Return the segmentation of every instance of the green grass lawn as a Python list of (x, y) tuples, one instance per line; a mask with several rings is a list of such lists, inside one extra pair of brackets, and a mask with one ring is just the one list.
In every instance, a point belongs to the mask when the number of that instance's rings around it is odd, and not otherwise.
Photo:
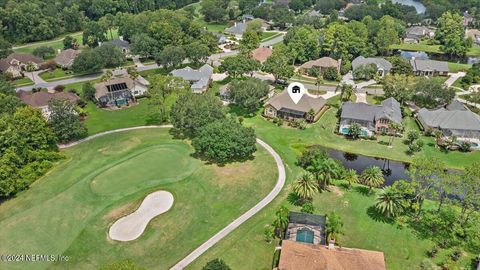
[[(286, 205), (292, 210), (298, 210), (287, 203), (286, 198), (291, 189), (288, 185), (301, 173), (301, 169), (295, 165), (296, 158), (306, 146), (317, 144), (324, 146), (366, 155), (409, 161), (413, 158), (405, 154), (406, 147), (399, 138), (394, 140), (393, 149), (389, 149), (384, 145), (379, 144), (379, 141), (389, 141), (387, 137), (379, 137), (378, 141), (351, 141), (332, 133), (336, 122), (336, 108), (331, 108), (322, 117), (319, 122), (309, 126), (306, 130), (279, 127), (259, 116), (244, 119), (245, 124), (254, 128), (258, 137), (270, 144), (279, 154), (286, 165), (287, 179), (287, 186), (273, 203), (220, 242), (186, 269), (200, 269), (207, 261), (218, 257), (223, 259), (234, 269), (272, 269), (272, 265), (276, 241), (270, 244), (266, 243), (263, 237), (264, 227), (272, 222), (274, 218), (274, 213), (280, 205)], [(333, 192), (319, 194), (313, 199), (317, 214), (324, 214), (334, 210), (341, 215), (344, 222), (345, 235), (341, 237), (340, 243), (347, 247), (359, 248), (384, 251), (388, 269), (398, 270), (409, 269), (417, 269), (422, 261), (426, 256), (425, 252), (431, 248), (433, 244), (429, 240), (421, 239), (410, 229), (397, 227), (397, 225), (376, 221), (368, 216), (367, 209), (374, 204), (374, 196), (366, 196), (354, 190), (350, 191), (343, 190), (341, 196)], [(442, 153), (432, 145), (433, 139), (424, 137), (425, 145), (424, 150), (418, 155), (438, 156), (452, 167), (461, 167), (480, 158), (480, 153), (462, 153), (456, 152)], [(413, 118), (406, 118), (404, 124), (407, 130), (419, 129)], [(329, 103), (336, 103), (334, 99)]]
[(128, 108), (116, 110), (108, 110), (97, 107), (94, 103), (89, 103), (86, 107), (87, 115), (87, 119), (85, 120), (85, 124), (88, 130), (89, 134), (94, 134), (108, 130), (122, 128), (152, 124), (158, 124), (148, 120), (148, 101), (145, 99), (140, 99), (138, 103)]
[(23, 86), (30, 85), (34, 84), (32, 83), (34, 82), (27, 77), (23, 77), (12, 81), (15, 86), (18, 87)]
[(81, 76), (86, 74), (80, 74), (72, 72), (74, 71), (68, 70), (64, 70), (60, 68), (56, 68), (55, 70), (51, 71), (47, 71), (40, 74), (40, 77), (44, 80), (49, 82), (51, 81), (55, 81), (70, 78), (76, 76)]
[(267, 32), (265, 31), (261, 34), (260, 38), (262, 42), (272, 39), (280, 35), (281, 35), (281, 33), (275, 32)]
[[(20, 53), (32, 53), (35, 48), (42, 46), (46, 46), (51, 47), (56, 50), (61, 49), (63, 49), (63, 40), (65, 36), (69, 35), (77, 39), (78, 43), (79, 43), (81, 48), (83, 47), (83, 32), (75, 32), (77, 33), (73, 33), (65, 34), (52, 40), (43, 41), (30, 43), (21, 45), (14, 47), (14, 51)], [(108, 40), (112, 39), (118, 38), (118, 29), (113, 29), (111, 35), (112, 33), (112, 38), (109, 31), (106, 36)]]
[(472, 65), (471, 64), (467, 64), (457, 63), (448, 62), (449, 72), (454, 73), (461, 71), (466, 71), (472, 67)]
[[(429, 53), (443, 53), (440, 49), (440, 45), (433, 45), (427, 44), (427, 41), (421, 41), (420, 43), (414, 44), (404, 43), (391, 45), (390, 48), (392, 49), (396, 49), (410, 51), (421, 51)], [(467, 51), (467, 56), (480, 56), (480, 46), (474, 46)]]
[[(60, 37), (53, 40), (37, 42), (21, 45), (20, 44), (19, 48), (14, 48), (14, 51), (20, 53), (32, 53), (35, 48), (42, 46), (46, 46), (51, 47), (56, 50), (61, 49), (63, 49), (63, 40), (66, 35), (64, 35)], [(79, 44), (82, 44), (83, 37), (83, 33), (81, 32), (75, 32), (77, 33), (68, 34), (77, 39)]]
[[(168, 130), (149, 129), (113, 134), (90, 141), (64, 151), (65, 159), (44, 177), (40, 179), (28, 190), (21, 193), (15, 198), (0, 204), (0, 236), (2, 240), (1, 254), (61, 254), (69, 257), (68, 262), (2, 263), (2, 269), (96, 269), (101, 265), (126, 258), (150, 269), (167, 269), (225, 226), (254, 205), (270, 191), (276, 180), (276, 166), (270, 155), (264, 149), (259, 149), (252, 160), (241, 163), (233, 163), (222, 167), (207, 164), (191, 156), (193, 148), (184, 141), (172, 139)], [(119, 218), (135, 210), (146, 195), (157, 190), (167, 190), (174, 195), (175, 201), (172, 209), (152, 220), (141, 237), (131, 242), (119, 242), (108, 239), (108, 228)]]
[(207, 31), (212, 32), (223, 32), (226, 27), (227, 29), (228, 25), (229, 24), (223, 23), (204, 23), (204, 25), (207, 29)]

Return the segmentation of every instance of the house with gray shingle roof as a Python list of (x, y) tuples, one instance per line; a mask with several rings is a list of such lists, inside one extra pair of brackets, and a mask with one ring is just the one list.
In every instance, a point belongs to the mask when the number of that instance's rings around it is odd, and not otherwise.
[(414, 74), (418, 76), (448, 76), (449, 69), (448, 64), (448, 62), (423, 59), (418, 59), (412, 58), (410, 61)]
[[(264, 116), (271, 118), (281, 118), (287, 120), (304, 119), (311, 122), (317, 121), (322, 114), (324, 107), (325, 109), (326, 100), (320, 97), (318, 98), (314, 98), (307, 95), (303, 95), (299, 102), (295, 104), (290, 97), (286, 89), (279, 94), (274, 96), (267, 101), (264, 106)], [(313, 114), (309, 113), (313, 111)]]
[(121, 35), (118, 39), (114, 39), (110, 41), (104, 43), (107, 44), (112, 44), (119, 48), (125, 55), (129, 55), (130, 53), (130, 44), (128, 41), (124, 40), (122, 36)]
[(234, 35), (238, 40), (242, 39), (243, 33), (246, 31), (247, 27), (247, 23), (245, 22), (235, 22), (233, 26), (225, 29), (224, 31), (229, 34)]
[(179, 77), (191, 84), (191, 90), (195, 93), (201, 93), (205, 92), (208, 88), (213, 72), (213, 68), (210, 65), (206, 64), (199, 69), (195, 70), (189, 67), (186, 67), (182, 69), (177, 69), (172, 71), (171, 74), (175, 77)]
[(401, 125), (402, 121), (402, 116), (400, 104), (393, 98), (389, 98), (381, 102), (381, 105), (374, 105), (363, 103), (357, 103), (347, 102), (343, 103), (341, 111), (339, 130), (340, 134), (348, 135), (350, 126), (354, 123), (359, 124), (362, 129), (363, 136), (371, 136), (377, 133), (390, 133), (389, 125), (393, 122)]
[(427, 131), (439, 130), (443, 133), (444, 137), (456, 136), (460, 140), (475, 142), (480, 146), (480, 116), (471, 111), (458, 101), (454, 101), (449, 105), (444, 108), (443, 107), (435, 110), (430, 110), (423, 108), (418, 111), (417, 118), (423, 129)]
[(404, 43), (419, 43), (422, 38), (433, 38), (435, 31), (432, 29), (425, 26), (415, 26), (408, 28), (405, 30)]
[(388, 61), (382, 58), (374, 57), (370, 57), (366, 58), (362, 56), (359, 56), (352, 61), (352, 69), (354, 70), (360, 67), (368, 65), (373, 64), (377, 67), (378, 74), (383, 77), (384, 76), (388, 73), (389, 73), (392, 67), (392, 64)]
[(79, 50), (69, 49), (61, 51), (54, 59), (54, 62), (59, 66), (62, 68), (67, 69), (71, 67), (72, 66), (75, 59), (80, 53), (81, 51)]

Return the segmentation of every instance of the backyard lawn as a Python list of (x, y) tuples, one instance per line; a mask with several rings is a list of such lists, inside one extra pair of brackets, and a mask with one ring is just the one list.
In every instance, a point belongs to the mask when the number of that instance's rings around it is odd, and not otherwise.
[[(420, 43), (414, 44), (404, 43), (391, 45), (390, 48), (392, 49), (396, 49), (410, 51), (421, 51), (429, 53), (443, 53), (440, 49), (440, 45), (430, 45), (425, 41), (421, 41)], [(467, 56), (480, 56), (480, 46), (474, 46), (467, 52)]]
[[(360, 152), (366, 154), (376, 152), (376, 155), (389, 155), (396, 151), (387, 150), (387, 147), (374, 142), (352, 142), (333, 134), (330, 129), (335, 121), (336, 109), (332, 108), (324, 114), (319, 122), (302, 131), (291, 128), (280, 128), (258, 116), (244, 119), (244, 123), (255, 128), (257, 136), (269, 143), (280, 155), (286, 166), (287, 178), (287, 183), (286, 187), (276, 200), (258, 214), (220, 242), (186, 269), (200, 269), (207, 261), (218, 257), (223, 259), (234, 269), (272, 269), (274, 250), (278, 242), (266, 243), (264, 239), (264, 228), (274, 220), (274, 213), (280, 205), (288, 206), (290, 210), (300, 211), (286, 202), (287, 196), (291, 189), (289, 185), (297, 176), (301, 174), (301, 169), (295, 165), (296, 158), (306, 146), (316, 144)], [(341, 196), (333, 192), (317, 194), (314, 199), (315, 213), (324, 214), (334, 210), (341, 215), (344, 222), (345, 235), (340, 240), (342, 245), (350, 247), (384, 251), (388, 269), (398, 270), (407, 269), (416, 269), (425, 257), (425, 252), (432, 247), (431, 241), (419, 239), (412, 230), (406, 228), (402, 229), (394, 225), (376, 221), (367, 214), (367, 209), (374, 204), (374, 196), (366, 196), (354, 190), (350, 191), (343, 190)], [(407, 155), (401, 152), (406, 148), (398, 138), (394, 144), (394, 150), (401, 148), (400, 153), (408, 159)], [(406, 124), (407, 128), (414, 128), (416, 124), (408, 119)]]
[[(228, 164), (222, 167), (207, 164), (191, 156), (193, 148), (183, 140), (174, 140), (166, 129), (148, 129), (107, 135), (63, 151), (66, 158), (44, 177), (40, 179), (28, 190), (0, 205), (0, 236), (2, 243), (0, 250), (1, 254), (61, 254), (69, 258), (68, 262), (11, 263), (1, 266), (10, 269), (96, 269), (101, 265), (126, 258), (150, 269), (167, 269), (233, 220), (253, 206), (270, 191), (276, 181), (277, 173), (273, 158), (263, 149), (258, 149), (254, 159), (241, 163)], [(146, 195), (157, 190), (167, 190), (174, 195), (175, 201), (172, 209), (152, 220), (141, 237), (132, 242), (120, 242), (109, 240), (107, 236), (109, 227), (119, 218), (135, 210)]]
[(471, 64), (467, 64), (457, 63), (448, 62), (449, 72), (454, 73), (461, 71), (466, 71), (472, 67), (472, 65)]

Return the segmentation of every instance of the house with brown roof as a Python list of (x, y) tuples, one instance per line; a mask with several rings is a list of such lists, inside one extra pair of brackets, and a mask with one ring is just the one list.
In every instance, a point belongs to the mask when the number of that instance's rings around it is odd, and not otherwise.
[(269, 56), (270, 57), (272, 55), (273, 51), (271, 48), (267, 47), (261, 47), (252, 51), (252, 56), (253, 58), (261, 63), (265, 62)]
[(387, 270), (383, 252), (350, 248), (308, 244), (290, 240), (283, 240), (282, 243), (279, 262), (277, 270), (322, 270), (326, 269), (331, 270)]
[(81, 99), (73, 93), (69, 92), (58, 92), (52, 93), (40, 91), (40, 92), (33, 93), (21, 90), (21, 91), (17, 92), (17, 96), (25, 103), (33, 107), (41, 110), (44, 117), (47, 118), (50, 116), (50, 111), (48, 105), (51, 100), (68, 100), (75, 104)]
[(75, 59), (79, 54), (81, 51), (79, 50), (69, 49), (61, 51), (54, 59), (54, 62), (63, 69), (68, 69), (72, 66)]
[(318, 98), (314, 98), (307, 95), (303, 95), (303, 96), (297, 104), (293, 102), (288, 93), (286, 89), (279, 94), (274, 96), (267, 101), (264, 106), (264, 116), (271, 118), (281, 118), (290, 121), (298, 119), (304, 119), (311, 122), (317, 121), (320, 117), (326, 108), (326, 100), (320, 97)]
[(27, 64), (32, 63), (36, 70), (40, 67), (40, 64), (44, 62), (43, 59), (30, 54), (13, 53), (6, 57), (7, 58), (0, 59), (0, 71), (7, 74), (13, 78), (18, 78), (23, 76), (23, 71), (25, 71)]
[(326, 242), (326, 225), (328, 217), (322, 215), (318, 215), (295, 212), (289, 212), (289, 222), (285, 234), (285, 238), (282, 243), (278, 265), (274, 270), (322, 270), (326, 269), (331, 270), (386, 270), (385, 261), (384, 256), (382, 252), (358, 249), (340, 247), (336, 247), (332, 241), (327, 247)]
[(339, 74), (340, 70), (341, 62), (341, 60), (336, 60), (330, 57), (323, 57), (318, 59), (309, 61), (300, 66), (300, 69), (305, 72), (311, 68), (315, 68), (319, 69), (321, 75), (322, 74), (323, 74), (327, 68), (335, 68)]
[(141, 96), (145, 95), (148, 89), (149, 82), (140, 76), (135, 80), (134, 80), (126, 76), (121, 77), (115, 77), (103, 82), (95, 84), (94, 87), (96, 91), (95, 93), (95, 97), (101, 107), (121, 107), (129, 104), (135, 101), (135, 97)]
[(471, 38), (472, 40), (475, 44), (480, 45), (480, 30), (474, 29), (467, 29), (465, 33), (465, 37), (467, 38)]

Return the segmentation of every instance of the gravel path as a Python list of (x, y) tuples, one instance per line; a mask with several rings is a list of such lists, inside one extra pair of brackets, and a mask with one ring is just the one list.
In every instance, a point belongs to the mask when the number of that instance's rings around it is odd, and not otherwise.
[[(256, 140), (258, 144), (268, 151), (269, 153), (274, 159), (276, 163), (278, 172), (278, 176), (276, 184), (269, 194), (253, 207), (228, 225), (193, 251), (171, 268), (171, 270), (180, 270), (187, 266), (226, 236), (261, 210), (276, 198), (281, 191), (285, 183), (286, 177), (285, 167), (281, 158), (275, 150), (269, 145), (263, 141), (257, 138)], [(171, 125), (162, 125), (160, 126), (141, 126), (108, 131), (93, 135), (79, 141), (64, 145), (59, 145), (60, 149), (68, 148), (86, 141), (109, 134), (133, 130), (152, 128), (171, 128)]]

